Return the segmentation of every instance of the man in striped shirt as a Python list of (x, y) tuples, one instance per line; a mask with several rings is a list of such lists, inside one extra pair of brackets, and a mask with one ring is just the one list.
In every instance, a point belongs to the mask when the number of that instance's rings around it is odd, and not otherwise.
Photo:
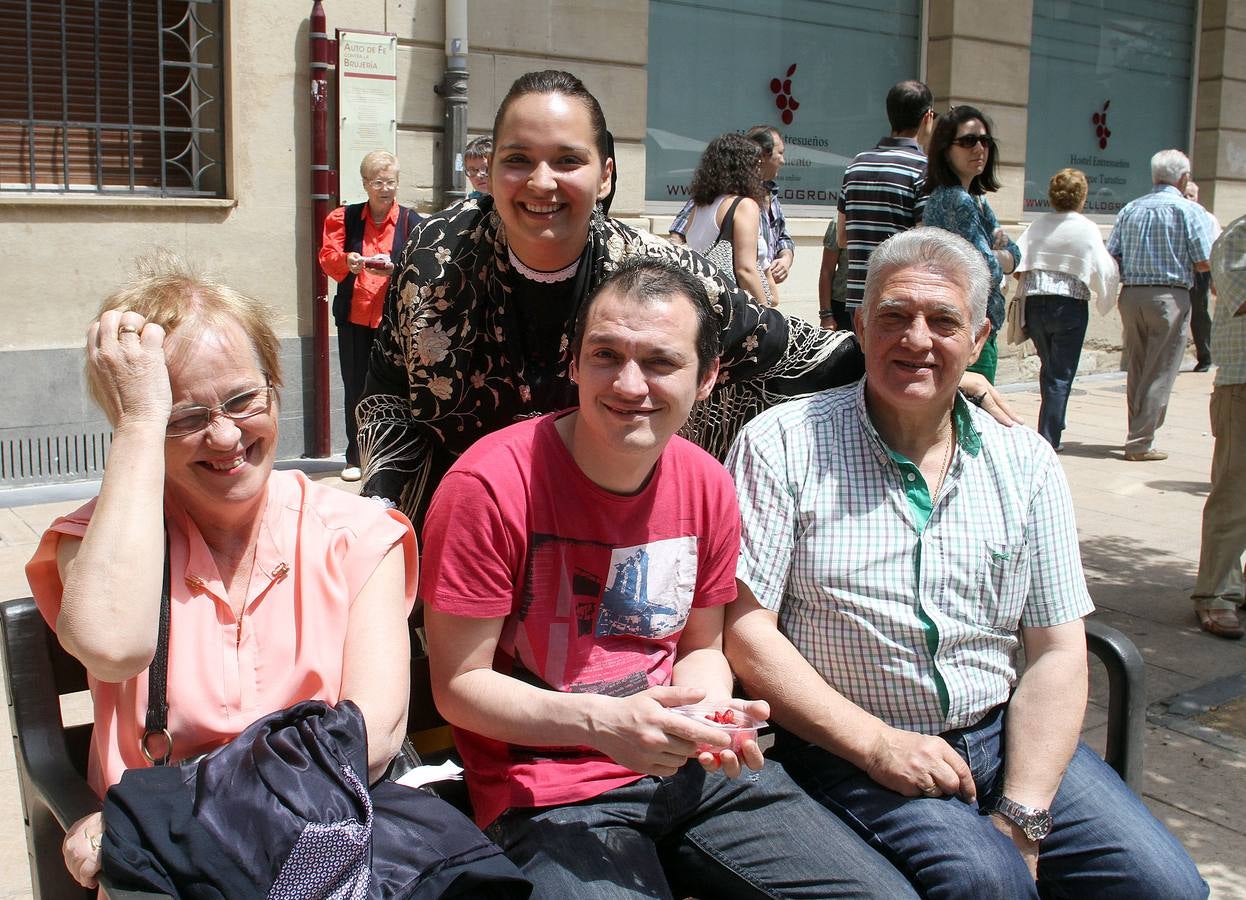
[(854, 328), (852, 316), (862, 304), (866, 271), (872, 250), (891, 236), (913, 227), (921, 220), (922, 190), (926, 166), (925, 146), (933, 129), (935, 118), (930, 89), (920, 81), (904, 81), (893, 86), (887, 94), (886, 106), (891, 132), (874, 149), (858, 154), (846, 170), (838, 203), (838, 244), (847, 248), (849, 266), (846, 299), (848, 323), (836, 323), (843, 327)]
[[(817, 799), (856, 828), (928, 897), (1035, 897), (1039, 894), (1136, 898), (1207, 897), (1207, 887), (1183, 848), (1106, 764), (1078, 740), (1087, 696), (1086, 646), (1082, 618), (1093, 609), (1083, 575), (1070, 494), (1053, 449), (1031, 429), (1003, 426), (965, 402), (956, 385), (990, 333), (985, 314), (991, 279), (980, 253), (960, 237), (940, 229), (920, 228), (895, 236), (874, 250), (866, 280), (862, 343), (867, 374), (859, 383), (774, 407), (747, 424), (727, 458), (739, 499), (742, 528), (737, 600), (728, 611), (727, 656), (750, 695), (766, 699), (778, 726), (773, 756)], [(1023, 673), (1014, 664), (1021, 644), (1028, 660)]]

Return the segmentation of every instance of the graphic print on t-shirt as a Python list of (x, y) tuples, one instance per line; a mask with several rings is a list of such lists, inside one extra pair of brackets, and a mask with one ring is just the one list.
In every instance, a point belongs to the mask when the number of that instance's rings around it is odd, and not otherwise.
[(604, 591), (595, 629), (596, 636), (626, 635), (654, 638), (668, 637), (682, 630), (691, 607), (696, 575), (696, 539), (690, 535), (627, 548), (616, 548), (611, 555), (609, 580)]
[(646, 689), (650, 677), (663, 684), (669, 673), (669, 659), (692, 607), (697, 575), (697, 537), (683, 536), (620, 548), (603, 543), (535, 534), (531, 535), (523, 588), (515, 618), (504, 629), (501, 647), (523, 667), (555, 690), (582, 690), (621, 695)]

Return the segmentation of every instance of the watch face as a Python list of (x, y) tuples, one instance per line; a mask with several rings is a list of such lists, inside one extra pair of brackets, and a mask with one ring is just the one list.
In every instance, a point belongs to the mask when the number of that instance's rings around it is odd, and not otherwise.
[(1040, 814), (1028, 817), (1022, 826), (1023, 831), (1030, 840), (1037, 841), (1041, 841), (1049, 834), (1052, 822), (1049, 814)]

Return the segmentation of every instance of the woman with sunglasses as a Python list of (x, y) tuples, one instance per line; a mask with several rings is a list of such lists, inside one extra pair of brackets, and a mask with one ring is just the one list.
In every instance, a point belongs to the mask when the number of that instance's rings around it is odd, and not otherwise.
[[(92, 394), (111, 422), (113, 439), (99, 497), (50, 525), (26, 571), (38, 607), (64, 647), (86, 667), (95, 712), (87, 779), (100, 796), (130, 768), (147, 766), (168, 749), (171, 762), (197, 757), (232, 740), (257, 719), (303, 700), (354, 701), (366, 722), (369, 783), (382, 774), (403, 741), (408, 706), (409, 652), (406, 618), (415, 600), (417, 544), (409, 521), (378, 503), (314, 484), (300, 473), (272, 470), (278, 442), (279, 343), (268, 308), (224, 285), (198, 278), (165, 259), (106, 300), (88, 332), (86, 374)], [(98, 812), (71, 826), (63, 846), (68, 870), (84, 886), (93, 886), (100, 870), (103, 823)], [(149, 672), (158, 644), (166, 569), (168, 573), (167, 728), (145, 737)]]
[(927, 172), (924, 189), (928, 195), (923, 214), (923, 224), (951, 231), (966, 239), (982, 253), (991, 272), (993, 284), (986, 311), (993, 330), (978, 358), (968, 371), (980, 373), (993, 384), (997, 365), (997, 334), (1004, 321), (1005, 306), (1001, 286), (1004, 276), (1015, 269), (1021, 257), (1017, 246), (1002, 229), (984, 194), (999, 189), (996, 173), (997, 144), (991, 134), (989, 119), (976, 108), (964, 105), (955, 107), (938, 118), (929, 144)]

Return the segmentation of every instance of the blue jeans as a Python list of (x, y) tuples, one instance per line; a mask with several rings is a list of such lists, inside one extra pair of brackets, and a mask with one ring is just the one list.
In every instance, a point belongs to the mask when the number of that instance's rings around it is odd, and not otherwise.
[(990, 712), (978, 725), (942, 735), (973, 771), (978, 797), (972, 805), (954, 797), (906, 798), (883, 787), (847, 761), (788, 735), (781, 735), (774, 753), (808, 792), (851, 825), (908, 876), (921, 895), (928, 898), (984, 898), (1093, 897), (1097, 900), (1181, 900), (1207, 897), (1209, 889), (1181, 844), (1149, 811), (1145, 805), (1093, 751), (1080, 742), (1052, 803), (1053, 830), (1041, 844), (1036, 886), (1014, 844), (993, 825), (989, 813), (1003, 788), (1003, 705)]
[(693, 760), (669, 778), (646, 777), (592, 799), (558, 807), (510, 809), (485, 830), (536, 885), (533, 898), (670, 898), (691, 895), (708, 898), (915, 898), (904, 877), (886, 860), (796, 786), (779, 765), (770, 761), (755, 777), (747, 772), (737, 779), (707, 773)]
[(1065, 424), (1066, 411), (1072, 383), (1075, 377), (1087, 327), (1089, 306), (1086, 301), (1054, 295), (1034, 295), (1026, 298), (1025, 318), (1027, 331), (1033, 341), (1041, 363), (1039, 376), (1041, 400), (1037, 431), (1054, 447), (1058, 447)]

